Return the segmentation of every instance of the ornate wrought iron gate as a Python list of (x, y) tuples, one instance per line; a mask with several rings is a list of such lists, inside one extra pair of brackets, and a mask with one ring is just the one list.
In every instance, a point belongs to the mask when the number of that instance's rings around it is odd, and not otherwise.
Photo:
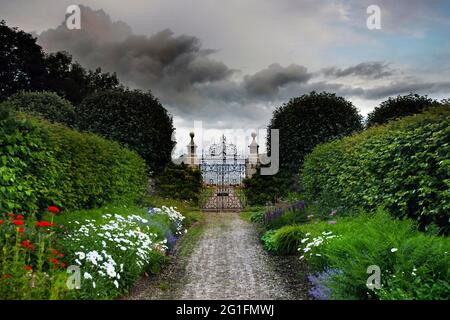
[(200, 203), (204, 211), (213, 211), (217, 212), (224, 211), (239, 211), (246, 205), (245, 198), (241, 189), (241, 184), (246, 175), (246, 160), (238, 157), (236, 146), (232, 144), (227, 144), (225, 136), (222, 136), (222, 141), (218, 144), (214, 144), (210, 147), (207, 156), (203, 154), (200, 165), (200, 169), (202, 173), (205, 188), (201, 196)]

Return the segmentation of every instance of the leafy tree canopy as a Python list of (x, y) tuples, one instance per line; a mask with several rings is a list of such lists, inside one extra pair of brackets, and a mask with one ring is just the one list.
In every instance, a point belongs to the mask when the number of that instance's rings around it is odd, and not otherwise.
[(403, 96), (391, 97), (387, 100), (383, 102), (377, 107), (368, 115), (367, 124), (368, 127), (379, 124), (382, 124), (394, 119), (420, 113), (426, 108), (439, 105), (438, 103), (432, 99), (431, 99), (426, 96), (421, 96), (417, 94), (411, 93)]
[(80, 105), (76, 106), (76, 125), (82, 130), (92, 131), (105, 137), (120, 142), (127, 147), (136, 151), (145, 159), (151, 171), (158, 171), (171, 161), (171, 154), (174, 144), (171, 137), (174, 130), (172, 118), (167, 111), (151, 93), (137, 90), (121, 89), (112, 90), (94, 93), (87, 97)]
[(281, 168), (293, 174), (297, 173), (303, 161), (303, 159), (316, 145), (351, 134), (356, 131), (362, 130), (362, 118), (355, 106), (349, 101), (332, 93), (325, 92), (319, 93), (313, 92), (292, 99), (288, 102), (275, 110), (268, 128), (267, 146), (270, 153), (270, 129), (279, 129), (280, 163)]

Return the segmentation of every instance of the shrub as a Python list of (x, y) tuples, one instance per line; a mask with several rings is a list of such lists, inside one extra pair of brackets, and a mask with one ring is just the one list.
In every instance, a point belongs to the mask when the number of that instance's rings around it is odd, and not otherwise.
[(324, 92), (321, 93), (311, 92), (300, 97), (294, 98), (274, 111), (268, 130), (267, 145), (270, 153), (270, 129), (279, 129), (280, 167), (286, 169), (291, 173), (297, 173), (303, 161), (303, 159), (316, 145), (351, 134), (362, 129), (362, 118), (358, 111), (351, 102), (343, 98), (330, 93)]
[(415, 94), (410, 93), (409, 95), (394, 97), (396, 98), (391, 97), (387, 100), (383, 102), (370, 113), (368, 115), (367, 124), (369, 127), (374, 125), (387, 123), (388, 121), (407, 116), (415, 114), (421, 113), (427, 108), (434, 105), (437, 106), (438, 104), (434, 101), (426, 96), (422, 96)]
[(252, 177), (248, 177), (243, 180), (243, 191), (247, 200), (250, 205), (265, 205), (268, 203), (276, 203), (280, 199), (288, 195), (290, 189), (291, 175), (285, 171), (278, 172), (276, 175), (260, 175), (260, 168), (258, 168), (256, 173)]
[(151, 171), (157, 172), (171, 161), (171, 154), (174, 144), (172, 140), (173, 126), (172, 119), (167, 111), (151, 93), (146, 93), (136, 90), (121, 90), (117, 89), (95, 93), (89, 96), (76, 108), (77, 114), (77, 126), (82, 130), (90, 131), (112, 140), (118, 141), (126, 147), (135, 151), (145, 160)]
[(184, 164), (179, 165), (169, 164), (159, 176), (158, 174), (157, 185), (158, 194), (163, 197), (170, 197), (176, 199), (193, 201), (194, 203), (198, 202), (200, 193), (203, 185), (202, 175), (200, 170), (190, 167)]
[(279, 254), (293, 254), (298, 252), (298, 248), (303, 235), (301, 231), (298, 229), (297, 225), (288, 225), (276, 230), (273, 235), (273, 243), (274, 251)]
[(306, 203), (303, 201), (297, 201), (296, 203), (289, 205), (279, 206), (267, 211), (263, 216), (262, 219), (263, 224), (266, 229), (277, 229), (285, 225), (300, 223), (305, 222), (308, 220), (306, 213)]
[(0, 215), (0, 258), (0, 299), (16, 300), (33, 299), (61, 299), (67, 291), (66, 283), (67, 275), (65, 271), (66, 266), (64, 254), (60, 251), (61, 243), (57, 240), (54, 224), (48, 221), (36, 221), (35, 217), (27, 214), (16, 214), (11, 213)]
[[(380, 211), (372, 216), (366, 214), (353, 218), (344, 218), (338, 219), (336, 224), (331, 225), (326, 222), (297, 226), (297, 232), (301, 234), (300, 246), (301, 258), (306, 260), (314, 272), (322, 273), (330, 270), (334, 270), (333, 274), (320, 283), (330, 289), (332, 293), (326, 298), (337, 299), (442, 299), (448, 300), (450, 296), (448, 281), (450, 262), (449, 252), (450, 248), (450, 238), (424, 234), (417, 231), (414, 223), (410, 220), (399, 221), (392, 218), (387, 213)], [(366, 285), (368, 277), (367, 268), (372, 265), (380, 266), (382, 289), (371, 291)]]
[(9, 98), (7, 103), (15, 110), (24, 112), (54, 122), (64, 123), (69, 125), (73, 124), (75, 113), (74, 108), (70, 102), (60, 97), (56, 94), (51, 92), (20, 92)]
[(51, 124), (44, 120), (15, 116), (3, 107), (0, 113), (0, 160), (2, 164), (0, 168), (0, 211), (23, 211), (35, 213), (51, 204), (55, 204), (68, 208), (90, 208), (114, 201), (126, 201), (131, 202), (139, 198), (145, 191), (147, 181), (145, 163), (137, 154), (122, 147), (118, 143), (109, 141), (92, 134), (80, 133), (59, 124)]
[[(71, 219), (67, 225), (67, 230), (62, 240), (70, 262), (81, 267), (81, 290), (73, 290), (68, 293), (70, 298), (85, 299), (111, 299), (127, 293), (128, 289), (132, 286), (139, 276), (145, 272), (158, 273), (162, 264), (165, 260), (166, 251), (173, 245), (172, 241), (181, 235), (184, 217), (178, 212), (172, 208), (162, 207), (164, 208), (153, 208), (149, 215), (133, 214), (124, 215), (113, 212), (118, 210), (113, 208), (108, 210), (112, 213), (103, 213), (94, 218), (78, 219)], [(74, 212), (75, 216), (81, 214)]]
[(341, 208), (345, 211), (354, 211), (361, 208), (371, 211), (378, 207), (385, 207), (395, 216), (400, 218), (409, 217), (418, 221), (422, 230), (433, 223), (440, 227), (443, 233), (449, 233), (450, 185), (449, 173), (450, 137), (450, 109), (443, 107), (433, 109), (423, 114), (404, 118), (385, 125), (372, 128), (360, 134), (318, 146), (311, 154), (306, 157), (301, 177), (301, 181), (307, 199), (314, 199), (328, 211), (332, 209)]

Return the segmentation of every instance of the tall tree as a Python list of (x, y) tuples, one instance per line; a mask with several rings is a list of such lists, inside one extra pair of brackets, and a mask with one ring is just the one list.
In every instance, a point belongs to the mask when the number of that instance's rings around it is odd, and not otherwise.
[(387, 100), (383, 102), (370, 113), (368, 115), (367, 126), (371, 126), (385, 123), (391, 120), (415, 114), (420, 113), (425, 109), (432, 106), (436, 106), (439, 104), (432, 99), (431, 99), (426, 96), (421, 96), (417, 94), (410, 93), (410, 94), (403, 96), (391, 97)]
[(87, 96), (93, 93), (106, 90), (114, 89), (120, 87), (119, 81), (115, 73), (104, 73), (99, 67), (94, 71), (85, 69), (78, 63), (72, 61), (72, 56), (65, 52), (57, 52), (45, 56), (46, 77), (44, 82), (46, 90), (55, 92), (69, 100), (74, 104), (78, 104)]
[(332, 93), (325, 92), (317, 93), (313, 92), (292, 99), (288, 102), (275, 110), (268, 128), (267, 147), (270, 152), (270, 129), (279, 129), (280, 139), (279, 143), (280, 157), (280, 167), (285, 170), (294, 174), (297, 174), (300, 167), (302, 165), (304, 156), (310, 152), (316, 145), (351, 134), (356, 131), (362, 130), (362, 118), (355, 106), (349, 101)]
[(36, 39), (31, 35), (15, 28), (9, 28), (3, 19), (0, 24), (0, 100), (4, 100), (7, 97), (21, 90), (26, 90), (43, 89), (42, 77), (45, 73), (44, 54), (41, 47), (36, 44)]
[(167, 111), (150, 92), (144, 92), (137, 90), (118, 89), (107, 91), (97, 92), (87, 97), (80, 105), (76, 106), (76, 122), (79, 129), (91, 131), (113, 140), (119, 141), (125, 146), (138, 152), (146, 161), (151, 171), (155, 172), (159, 170), (171, 161), (171, 154), (174, 144), (171, 137), (174, 130), (172, 118)]

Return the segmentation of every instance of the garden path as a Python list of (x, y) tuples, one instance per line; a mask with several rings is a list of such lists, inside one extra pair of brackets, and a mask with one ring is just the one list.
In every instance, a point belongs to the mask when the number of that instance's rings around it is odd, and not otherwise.
[(291, 293), (286, 289), (285, 280), (274, 271), (268, 260), (269, 258), (259, 242), (255, 227), (248, 222), (240, 219), (239, 214), (235, 212), (228, 213), (207, 213), (207, 226), (202, 236), (192, 254), (186, 268), (186, 282), (180, 296), (181, 299), (292, 299)]
[(241, 218), (237, 212), (225, 212), (217, 213), (207, 212), (202, 231), (195, 242), (190, 242), (193, 246), (187, 255), (181, 253), (187, 244), (181, 240), (181, 246), (177, 249), (169, 266), (164, 267), (163, 272), (158, 276), (145, 277), (140, 280), (125, 299), (198, 299), (225, 300), (240, 299), (247, 300), (270, 299), (308, 299), (308, 286), (302, 278), (293, 276), (298, 272), (305, 273), (296, 256), (286, 257), (275, 257), (270, 255), (263, 249), (255, 225)]

